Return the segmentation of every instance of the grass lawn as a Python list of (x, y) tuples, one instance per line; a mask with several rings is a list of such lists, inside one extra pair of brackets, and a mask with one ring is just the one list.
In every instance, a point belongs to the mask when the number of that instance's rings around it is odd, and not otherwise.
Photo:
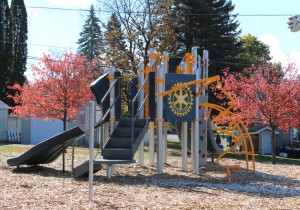
[[(277, 164), (297, 165), (300, 166), (300, 159), (287, 158), (279, 157), (281, 156), (276, 156)], [(255, 160), (256, 162), (265, 163), (270, 163), (271, 165), (271, 160), (272, 156), (270, 155), (263, 155), (255, 154)], [(245, 156), (243, 155), (232, 154), (228, 154), (224, 157), (226, 158), (230, 158), (234, 159), (243, 160), (245, 159)], [(251, 155), (249, 155), (249, 160), (251, 160)]]
[[(4, 146), (0, 146), (0, 152), (24, 153), (26, 151), (30, 148), (28, 145), (2, 145)], [(181, 156), (181, 146), (179, 141), (175, 141), (173, 140), (169, 141), (168, 139), (168, 156), (179, 157)], [(276, 156), (277, 164), (297, 165), (300, 166), (300, 159), (286, 158), (282, 158), (284, 157)], [(271, 155), (263, 155), (255, 154), (255, 160), (256, 162), (265, 163), (270, 163), (271, 165)], [(227, 154), (223, 157), (226, 158), (241, 160), (245, 160), (245, 156), (232, 153)], [(75, 154), (88, 155), (89, 153), (89, 148), (75, 147)], [(145, 159), (149, 159), (149, 150), (148, 146), (145, 146)], [(68, 151), (72, 152), (72, 147), (68, 147)], [(95, 155), (100, 150), (95, 148)], [(136, 157), (137, 159), (138, 155), (136, 152), (135, 159)], [(251, 160), (251, 155), (249, 155), (249, 160)], [(210, 156), (210, 152), (208, 155)], [(215, 158), (217, 157), (215, 154)]]

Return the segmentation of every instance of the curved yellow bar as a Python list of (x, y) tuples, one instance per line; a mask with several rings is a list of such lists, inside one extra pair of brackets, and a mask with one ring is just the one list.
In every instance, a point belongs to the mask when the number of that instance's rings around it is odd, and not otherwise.
[(205, 82), (199, 90), (196, 95), (197, 99), (198, 98), (203, 90), (205, 90), (206, 87), (214, 82), (220, 81), (220, 76), (216, 75), (218, 76), (216, 76), (209, 78), (196, 80), (185, 83), (179, 84), (181, 85), (175, 85), (177, 86), (165, 92), (156, 94), (156, 96), (164, 97), (172, 93), (185, 87), (190, 86), (196, 84), (204, 83)]
[[(236, 147), (241, 141), (243, 145), (243, 151), (238, 152), (238, 154), (245, 154), (247, 172), (249, 171), (248, 154), (249, 156), (248, 145), (249, 143), (250, 147), (250, 151), (252, 156), (253, 168), (254, 173), (255, 171), (255, 166), (254, 149), (251, 137), (247, 129), (241, 120), (233, 113), (227, 109), (217, 105), (208, 103), (200, 103), (200, 106), (207, 107), (205, 108), (210, 108), (210, 112), (213, 109), (219, 111), (219, 115), (218, 115), (211, 120), (211, 125), (212, 129), (219, 131), (228, 135), (232, 137), (234, 144), (230, 148), (226, 150), (217, 157), (217, 163), (220, 167), (225, 169), (226, 171), (228, 182), (231, 182), (231, 174), (230, 169), (240, 169), (240, 165), (223, 165), (220, 160), (223, 157)], [(225, 122), (221, 119), (229, 120), (229, 125), (226, 129), (216, 126)], [(232, 133), (233, 130), (240, 135)]]

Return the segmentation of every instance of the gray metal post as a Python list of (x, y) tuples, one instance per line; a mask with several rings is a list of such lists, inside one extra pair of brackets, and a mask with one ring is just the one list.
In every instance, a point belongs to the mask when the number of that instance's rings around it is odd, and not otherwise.
[[(162, 96), (158, 96), (157, 99), (157, 115), (156, 113), (157, 119), (157, 172), (158, 174), (162, 174), (163, 170), (163, 150), (162, 152), (163, 146), (163, 103), (163, 98)], [(157, 77), (159, 78), (163, 78), (164, 72), (163, 67), (161, 66), (159, 66), (157, 70)], [(163, 87), (163, 83), (159, 82), (158, 84), (157, 82), (157, 93), (162, 93)]]
[[(154, 165), (155, 163), (155, 124), (154, 122), (150, 122), (149, 125), (149, 145), (150, 161), (150, 165)], [(150, 56), (149, 64), (151, 68), (155, 61), (155, 59), (154, 58)], [(150, 51), (150, 55), (156, 53), (156, 50), (153, 48), (151, 48)], [(153, 70), (152, 68), (151, 71)]]
[[(201, 108), (199, 112), (200, 120), (201, 120), (200, 131), (201, 134), (200, 139), (200, 144), (201, 152), (199, 160), (200, 167), (206, 164), (207, 162), (207, 121), (201, 118), (204, 114), (204, 108)], [(202, 77), (203, 79), (208, 78), (208, 62), (209, 64), (208, 52), (209, 51), (205, 50), (203, 52), (203, 64), (204, 68), (202, 68)], [(200, 95), (200, 102), (208, 102), (208, 98), (206, 92), (207, 92), (207, 88), (204, 92), (203, 90), (201, 97)]]
[[(194, 147), (192, 148), (194, 156), (193, 157), (193, 171), (195, 174), (199, 174), (199, 99), (197, 98), (195, 98), (195, 107), (196, 105), (195, 119), (193, 125), (193, 139), (192, 139), (194, 143), (193, 144)], [(194, 47), (192, 49), (192, 66), (193, 74), (197, 75), (196, 76), (196, 80), (200, 79), (200, 71), (197, 67), (197, 60), (198, 56), (197, 49), (198, 48)], [(199, 89), (199, 85), (197, 83), (196, 88), (196, 93), (197, 93)]]
[[(166, 163), (167, 163), (167, 125), (166, 127), (167, 123), (168, 122), (163, 122), (164, 125), (163, 126), (164, 129), (163, 130), (164, 139), (163, 144), (163, 162)], [(168, 66), (169, 56), (168, 52), (165, 51), (163, 52), (162, 63), (164, 73), (163, 76), (163, 80), (165, 80), (165, 74), (168, 73)], [(163, 85), (162, 90), (162, 92), (165, 92), (165, 85)]]
[[(194, 158), (193, 163), (194, 163), (193, 167), (193, 171), (195, 174), (199, 174), (199, 107), (199, 99), (197, 98), (195, 98), (195, 105), (196, 107), (194, 125), (194, 131), (193, 129), (194, 135), (194, 149), (193, 147), (194, 153)], [(194, 68), (193, 72), (196, 76), (196, 80), (200, 79), (200, 69), (196, 68)], [(196, 93), (197, 93), (199, 89), (198, 84), (196, 87)]]
[(95, 103), (93, 100), (90, 104), (89, 117), (89, 155), (89, 200), (92, 201), (93, 201), (93, 177), (94, 157), (94, 133), (95, 115)]
[[(182, 143), (181, 141), (182, 147), (182, 170), (184, 171), (188, 171), (187, 161), (188, 159), (187, 154), (188, 150), (187, 145), (187, 137), (188, 133), (187, 126), (188, 123), (186, 122), (182, 122), (181, 131), (182, 134), (181, 135)], [(183, 74), (186, 74), (186, 70), (187, 66), (185, 62), (184, 61), (181, 65), (183, 70)]]
[[(109, 118), (110, 124), (110, 134), (111, 134), (115, 126), (115, 120), (116, 122), (115, 115), (115, 109), (113, 106), (110, 111), (110, 120)], [(110, 105), (111, 107), (114, 102), (115, 98), (115, 87), (113, 87), (110, 92)], [(110, 68), (110, 76), (113, 77), (114, 77), (115, 68), (116, 67), (112, 66)], [(114, 80), (110, 79), (110, 87), (113, 84)]]
[[(112, 107), (110, 111), (110, 117), (109, 121), (110, 125), (110, 135), (111, 135), (115, 127), (116, 121), (115, 111), (115, 107)], [(112, 106), (115, 100), (115, 87), (112, 87), (110, 93), (110, 106)], [(111, 66), (110, 69), (110, 76), (114, 78), (114, 74), (116, 70), (114, 66)], [(112, 173), (114, 174), (116, 171), (116, 165), (112, 165)], [(110, 79), (110, 85), (111, 87), (114, 81), (113, 79)]]
[[(144, 139), (143, 139), (138, 149), (139, 153), (138, 159), (139, 163), (140, 166), (144, 166)], [(144, 71), (143, 71), (145, 67), (144, 64), (144, 62), (141, 62), (139, 65), (139, 84), (143, 84), (145, 79), (144, 78)], [(140, 92), (139, 97), (139, 107), (141, 106), (143, 101), (144, 101), (144, 90), (143, 88)], [(144, 107), (142, 107), (139, 113), (139, 118), (144, 118)]]

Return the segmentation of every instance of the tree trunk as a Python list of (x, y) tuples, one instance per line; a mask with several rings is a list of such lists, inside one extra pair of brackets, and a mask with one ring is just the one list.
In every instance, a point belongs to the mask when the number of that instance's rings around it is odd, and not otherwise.
[(276, 164), (276, 132), (275, 134), (276, 130), (276, 127), (272, 126), (271, 125), (272, 131), (272, 139), (271, 143), (272, 149), (272, 164)]
[(63, 131), (66, 131), (67, 127), (66, 128), (67, 121), (67, 117), (68, 113), (65, 109), (63, 119)]
[(66, 125), (67, 121), (65, 119), (63, 122), (63, 131), (66, 131)]

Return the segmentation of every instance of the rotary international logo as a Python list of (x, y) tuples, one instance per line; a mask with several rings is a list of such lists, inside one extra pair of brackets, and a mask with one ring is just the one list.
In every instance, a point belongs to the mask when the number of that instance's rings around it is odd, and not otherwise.
[[(184, 87), (171, 93), (168, 98), (168, 103), (171, 110), (176, 116), (183, 117), (187, 115), (190, 111), (193, 105), (193, 99), (192, 92), (189, 86), (185, 87)], [(172, 89), (178, 87), (176, 86), (182, 85), (182, 82), (178, 83), (177, 83), (172, 86)]]

